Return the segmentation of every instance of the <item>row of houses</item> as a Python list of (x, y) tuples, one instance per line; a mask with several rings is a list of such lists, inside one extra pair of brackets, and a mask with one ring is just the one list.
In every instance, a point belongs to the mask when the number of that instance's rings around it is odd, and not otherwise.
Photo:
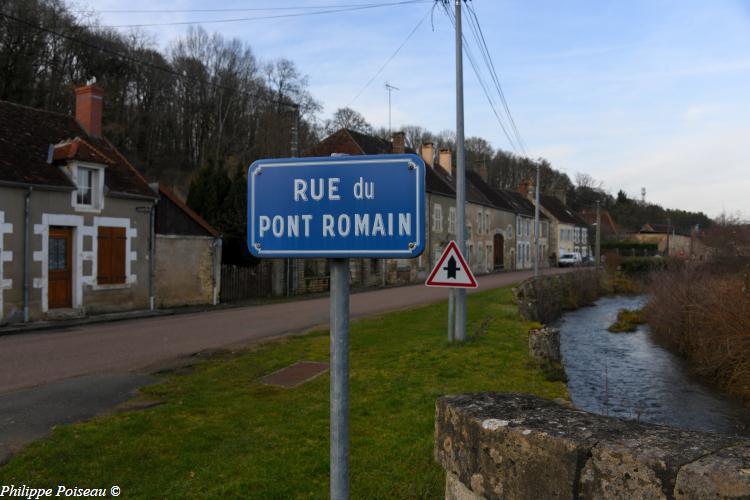
[[(148, 182), (102, 133), (104, 91), (94, 83), (76, 89), (75, 116), (50, 112), (0, 101), (0, 324), (219, 302), (222, 288), (221, 235), (165, 186)], [(467, 171), (466, 184), (467, 258), (475, 274), (531, 269), (536, 258), (542, 267), (555, 265), (559, 254), (574, 251), (589, 254), (588, 226), (565, 206), (564, 199), (542, 195), (539, 255), (535, 249), (534, 188), (526, 183), (514, 191), (491, 188), (484, 168)], [(391, 142), (342, 128), (306, 153), (310, 156), (416, 153), (426, 162), (426, 251), (417, 259), (352, 259), (351, 284), (362, 287), (390, 285), (423, 281), (450, 240), (457, 238), (456, 184), (452, 152), (426, 143), (417, 152), (405, 147), (404, 133), (395, 133)], [(273, 260), (258, 267), (269, 272), (245, 272), (226, 268), (235, 297), (243, 298), (242, 290), (254, 289), (256, 294), (297, 294), (328, 290), (328, 270), (326, 260)], [(266, 290), (243, 281), (270, 277)]]
[[(479, 165), (466, 172), (466, 257), (474, 274), (532, 269), (536, 258), (541, 267), (555, 266), (561, 254), (577, 251), (584, 256), (590, 255), (589, 225), (565, 206), (564, 199), (542, 195), (540, 206), (540, 250), (538, 256), (535, 247), (535, 223), (534, 186), (526, 182), (516, 190), (495, 189), (488, 182), (486, 169)], [(396, 132), (390, 141), (342, 128), (306, 152), (306, 156), (397, 154), (409, 153), (420, 154), (426, 165), (426, 217), (425, 252), (416, 259), (351, 259), (350, 264), (351, 284), (363, 287), (410, 283), (424, 280), (449, 242), (455, 240), (457, 231), (456, 182), (452, 150), (438, 149), (431, 143), (422, 144), (418, 152), (406, 147), (404, 133)], [(277, 261), (274, 265), (275, 294), (296, 294), (324, 291), (328, 286), (328, 269), (325, 259), (308, 259), (303, 261)]]

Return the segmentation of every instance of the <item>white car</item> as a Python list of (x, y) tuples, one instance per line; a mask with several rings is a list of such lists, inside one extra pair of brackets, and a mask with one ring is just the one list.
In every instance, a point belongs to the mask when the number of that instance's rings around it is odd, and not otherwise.
[(570, 253), (565, 253), (561, 254), (557, 264), (561, 267), (569, 267), (580, 266), (582, 263), (582, 258), (580, 252), (574, 252)]

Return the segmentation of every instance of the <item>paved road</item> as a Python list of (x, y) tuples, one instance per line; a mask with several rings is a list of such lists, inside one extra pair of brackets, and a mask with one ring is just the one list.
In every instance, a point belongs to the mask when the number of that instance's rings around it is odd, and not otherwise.
[[(184, 358), (205, 350), (253, 343), (265, 338), (302, 331), (328, 323), (328, 297), (307, 300), (190, 314), (86, 325), (57, 330), (0, 337), (0, 466), (28, 443), (47, 435), (54, 426), (87, 419), (129, 400), (138, 388), (159, 380), (152, 374), (162, 367), (181, 366)], [(415, 286), (363, 292), (352, 295), (350, 304), (352, 316), (358, 317), (418, 306), (447, 299), (447, 290)], [(530, 276), (529, 271), (479, 277), (480, 289), (489, 289), (518, 282)]]
[[(0, 337), (0, 393), (46, 384), (85, 374), (129, 372), (144, 370), (162, 363), (204, 350), (255, 342), (264, 338), (302, 331), (328, 323), (329, 299), (325, 297), (314, 299), (179, 315), (87, 325), (52, 332), (48, 331)], [(447, 298), (447, 290), (416, 285), (363, 292), (352, 295), (350, 304), (352, 316), (359, 317), (441, 301)], [(531, 272), (514, 272), (479, 277), (480, 290), (498, 287), (518, 282), (530, 276)]]

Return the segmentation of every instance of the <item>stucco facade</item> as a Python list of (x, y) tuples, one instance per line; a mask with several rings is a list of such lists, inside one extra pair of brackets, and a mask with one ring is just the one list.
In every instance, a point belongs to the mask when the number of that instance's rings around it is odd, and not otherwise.
[[(4, 322), (23, 321), (24, 295), (24, 257), (28, 266), (29, 319), (33, 321), (54, 316), (56, 311), (49, 306), (49, 228), (70, 228), (72, 236), (71, 259), (72, 273), (70, 314), (79, 315), (94, 314), (149, 307), (148, 278), (149, 268), (148, 264), (150, 224), (149, 211), (153, 201), (148, 199), (132, 199), (105, 197), (105, 208), (97, 212), (76, 211), (71, 206), (71, 191), (32, 190), (0, 186), (0, 210), (3, 214), (4, 226), (2, 273), (3, 294), (0, 298), (0, 308)], [(125, 284), (97, 284), (98, 253), (97, 236), (99, 227), (116, 227), (125, 229)], [(24, 233), (26, 200), (29, 196), (29, 248), (24, 252)], [(145, 206), (145, 211), (137, 210)]]

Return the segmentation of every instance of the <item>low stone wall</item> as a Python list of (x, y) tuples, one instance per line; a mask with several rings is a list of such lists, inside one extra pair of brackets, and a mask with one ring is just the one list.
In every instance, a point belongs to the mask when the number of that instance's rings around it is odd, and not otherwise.
[(592, 414), (529, 395), (487, 393), (444, 397), (436, 402), (435, 458), (447, 470), (446, 499), (456, 500), (499, 499), (659, 499), (750, 498), (750, 440), (717, 434), (683, 431), (661, 426), (641, 424)]
[(602, 290), (597, 273), (592, 269), (582, 269), (567, 273), (543, 276), (536, 279), (532, 278), (521, 283), (513, 289), (514, 299), (522, 316), (529, 321), (535, 321), (546, 324), (558, 318), (565, 310), (571, 310), (594, 302), (599, 297)]

